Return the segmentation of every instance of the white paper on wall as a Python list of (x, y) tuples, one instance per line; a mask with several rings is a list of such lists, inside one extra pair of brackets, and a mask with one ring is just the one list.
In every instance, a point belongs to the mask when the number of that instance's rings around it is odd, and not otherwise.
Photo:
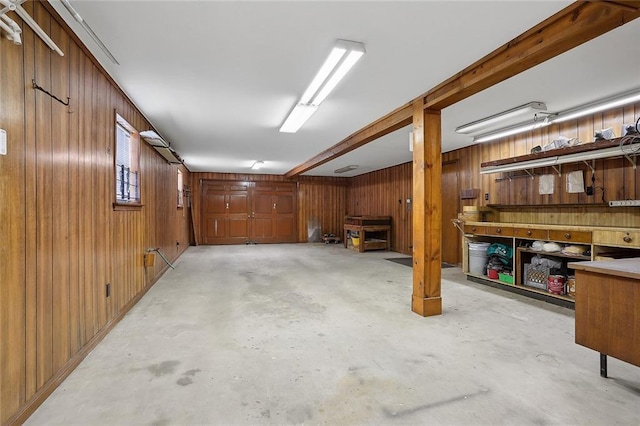
[(566, 174), (566, 193), (583, 193), (585, 190), (584, 185), (583, 170), (577, 170)]
[(539, 194), (543, 195), (554, 194), (555, 179), (555, 175), (551, 174), (546, 175), (541, 175), (539, 178)]

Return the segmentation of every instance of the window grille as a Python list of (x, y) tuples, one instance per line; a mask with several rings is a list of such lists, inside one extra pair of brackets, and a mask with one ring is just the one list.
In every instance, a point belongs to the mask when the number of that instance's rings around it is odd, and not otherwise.
[(116, 202), (140, 202), (139, 179), (139, 171), (134, 169), (135, 165), (132, 164), (136, 157), (133, 153), (134, 146), (131, 132), (124, 127), (120, 123), (116, 123), (116, 159), (115, 163), (116, 185)]

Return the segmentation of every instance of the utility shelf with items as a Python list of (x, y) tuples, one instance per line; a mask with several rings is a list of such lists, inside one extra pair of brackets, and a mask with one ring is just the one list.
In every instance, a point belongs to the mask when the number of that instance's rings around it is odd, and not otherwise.
[[(514, 277), (506, 271), (497, 271), (487, 267), (489, 256), (486, 250), (493, 244), (500, 244), (509, 248), (513, 255), (513, 228), (501, 224), (483, 223), (479, 225), (474, 224), (470, 225), (465, 224), (463, 228), (464, 235), (463, 248), (463, 271), (466, 275), (502, 285), (514, 285)], [(511, 265), (504, 265), (512, 268), (513, 262), (513, 257), (511, 257)], [(493, 273), (493, 276), (488, 275)]]
[[(592, 261), (593, 241), (593, 228), (574, 226), (488, 222), (465, 222), (462, 227), (464, 234), (463, 272), (471, 279), (484, 283), (501, 284), (497, 287), (507, 287), (512, 291), (565, 306), (573, 307), (574, 301), (573, 295), (575, 287), (573, 277), (573, 270), (567, 267), (568, 262)], [(512, 247), (513, 251), (512, 272), (510, 276), (500, 276), (496, 279), (489, 278), (478, 265), (471, 246), (497, 242)], [(535, 244), (555, 244), (545, 250), (540, 247), (531, 247)], [(476, 262), (475, 268), (471, 267), (472, 260)], [(562, 253), (563, 249), (574, 251)]]
[(551, 295), (560, 299), (568, 301), (574, 301), (575, 293), (575, 282), (574, 271), (566, 265), (570, 262), (591, 261), (590, 246), (585, 246), (581, 250), (590, 254), (566, 254), (561, 251), (549, 252), (530, 248), (531, 241), (523, 240), (517, 240), (516, 263), (518, 270), (516, 274), (516, 285), (521, 286), (527, 290)]
[[(640, 228), (595, 227), (560, 225), (487, 222), (463, 222), (460, 227), (463, 232), (463, 272), (467, 275), (468, 279), (508, 290), (568, 307), (574, 307), (574, 269), (568, 265), (576, 262), (636, 258), (640, 258)], [(513, 247), (513, 269), (511, 277), (498, 276), (504, 280), (494, 279), (487, 276), (477, 256), (482, 247), (487, 248), (493, 243), (499, 243)], [(565, 279), (566, 284), (562, 292), (562, 279)], [(552, 282), (552, 293), (547, 287)], [(552, 244), (545, 250), (544, 244)], [(550, 261), (541, 262), (543, 258)]]

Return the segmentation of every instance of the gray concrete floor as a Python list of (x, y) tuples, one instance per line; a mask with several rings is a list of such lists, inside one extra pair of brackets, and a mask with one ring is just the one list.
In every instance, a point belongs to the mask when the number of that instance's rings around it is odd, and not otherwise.
[(465, 425), (488, 424), (640, 424), (640, 368), (609, 358), (609, 379), (600, 378), (598, 353), (574, 344), (574, 311), (466, 281), (459, 268), (444, 269), (442, 285), (444, 314), (424, 319), (410, 312), (412, 269), (383, 259), (400, 254), (385, 252), (356, 253), (339, 245), (299, 244), (279, 245), (191, 247), (131, 311), (31, 417), (28, 425), (303, 424), (442, 424)]

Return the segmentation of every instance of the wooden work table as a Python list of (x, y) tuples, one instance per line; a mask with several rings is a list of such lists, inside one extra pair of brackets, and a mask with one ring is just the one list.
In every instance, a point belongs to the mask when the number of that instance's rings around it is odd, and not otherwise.
[[(344, 247), (348, 248), (348, 232), (357, 232), (359, 236), (359, 242), (358, 251), (363, 252), (367, 250), (385, 249), (390, 251), (391, 247), (391, 216), (345, 216), (343, 229), (344, 235)], [(373, 238), (376, 234), (381, 238)]]
[(570, 263), (576, 274), (575, 333), (576, 343), (600, 352), (600, 375), (607, 378), (607, 355), (640, 367), (640, 258), (630, 258), (626, 259)]

